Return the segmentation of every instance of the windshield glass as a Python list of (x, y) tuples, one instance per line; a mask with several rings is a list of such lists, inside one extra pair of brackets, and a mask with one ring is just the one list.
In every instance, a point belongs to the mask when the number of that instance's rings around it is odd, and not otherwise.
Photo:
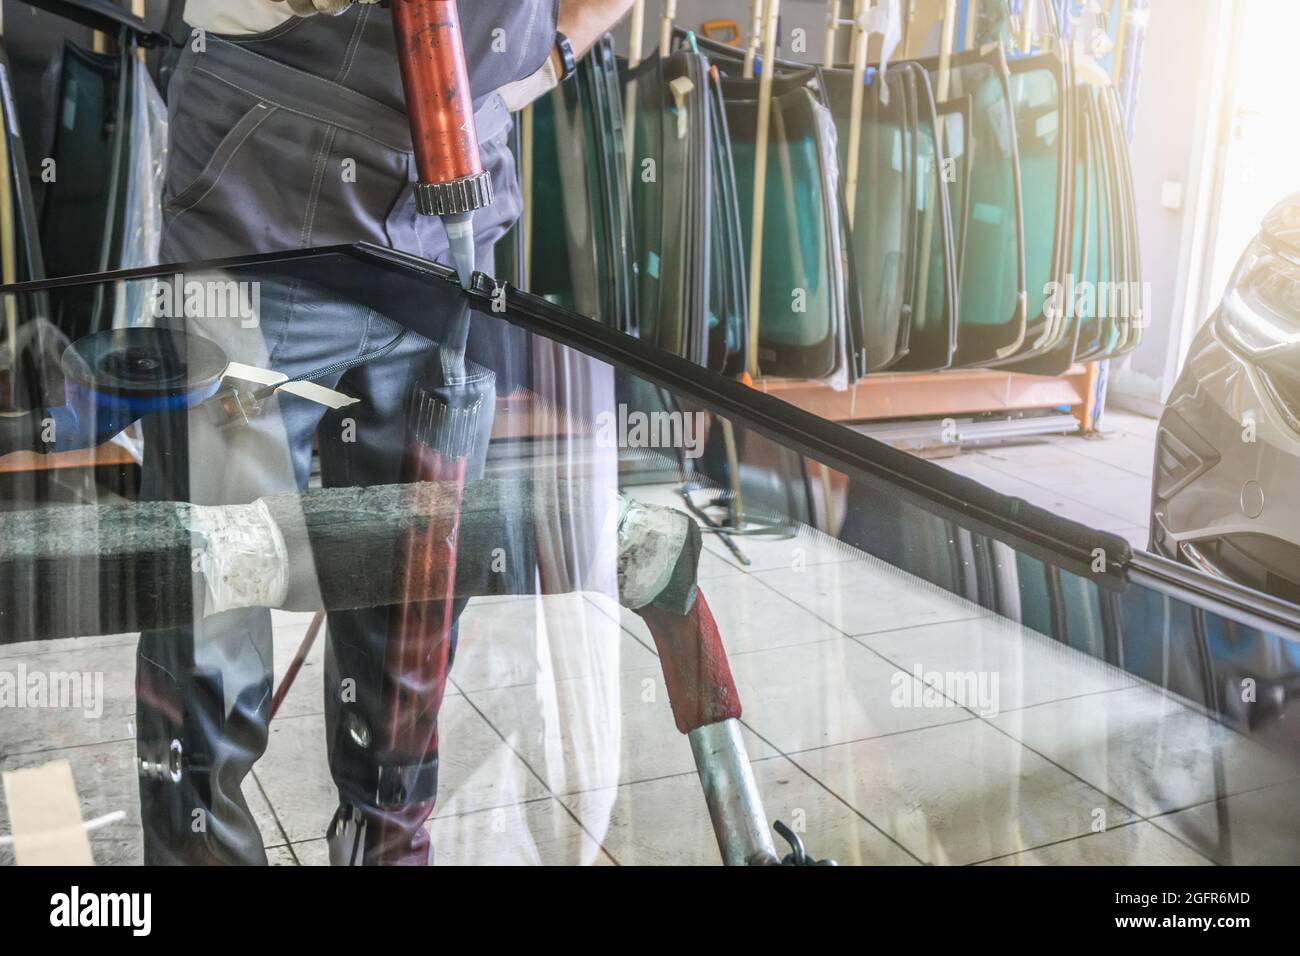
[[(1285, 720), (1299, 667), (1294, 613), (1132, 552), (1122, 539), (1064, 520), (485, 278), (466, 296), (446, 270), (394, 254), (363, 248), (176, 269), (46, 289), (51, 305), (101, 286), (147, 292), (149, 321), (50, 351), (43, 402), (5, 418), (0, 568), (0, 689), (23, 677), (24, 706), (0, 714), (0, 766), (7, 774), (66, 761), (86, 819), (125, 813), (88, 836), (96, 862), (299, 862), (715, 863), (752, 861), (791, 852), (767, 826), (781, 819), (815, 856), (845, 863), (1258, 862), (1287, 858), (1300, 832), (1293, 806), (1297, 737)], [(351, 336), (354, 362), (292, 370), (311, 379), (289, 384), (264, 372), (278, 341), (307, 327)], [(739, 792), (756, 829), (712, 826), (735, 809), (721, 794)], [(1241, 704), (1241, 676), (1255, 680), (1264, 709)], [(55, 680), (68, 691), (56, 705), (32, 696)]]

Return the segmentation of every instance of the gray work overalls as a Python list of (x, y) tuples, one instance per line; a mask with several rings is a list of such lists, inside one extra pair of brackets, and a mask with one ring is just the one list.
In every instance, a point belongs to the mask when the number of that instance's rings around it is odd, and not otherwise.
[[(188, 262), (279, 250), (368, 241), (446, 262), (442, 223), (416, 215), (412, 193), (413, 161), (388, 11), (373, 4), (357, 4), (342, 16), (295, 19), (268, 33), (227, 39), (208, 35), (205, 49), (186, 48), (170, 87), (171, 156), (165, 192), (163, 262)], [(142, 634), (137, 667), (138, 735), (142, 821), (146, 863), (265, 863), (263, 841), (241, 788), (267, 744), (272, 677), (271, 613), (255, 609), (208, 616), (189, 629)], [(313, 434), (317, 434), (326, 486), (399, 482), (411, 381), (462, 401), (467, 393), (491, 408), (500, 378), (512, 378), (519, 345), (504, 321), (497, 328), (476, 324), (465, 343), (465, 373), (448, 379), (438, 343), (412, 335), (384, 358), (320, 382), (364, 399), (347, 411), (353, 423), (346, 441), (324, 407), (291, 397), (274, 400), (268, 413), (239, 428), (218, 428), (203, 411), (147, 422), (143, 496), (205, 504), (238, 504), (308, 484)], [(480, 268), (490, 270), (492, 246), (519, 215), (518, 183), (506, 140), (511, 121), (494, 89), (535, 72), (554, 45), (556, 0), (474, 0), (460, 5), (485, 166), (493, 173), (497, 200), (476, 218)], [(350, 303), (323, 299), (301, 283), (268, 281), (262, 285), (257, 326), (208, 318), (186, 320), (189, 329), (219, 342), (234, 360), (295, 375), (375, 350), (398, 331), (387, 318)], [(331, 769), (344, 806), (363, 807), (374, 768), (356, 742), (356, 723), (380, 719), (373, 712), (389, 609), (330, 614), (325, 689)], [(423, 862), (429, 851), (421, 820), (410, 821), (408, 862)], [(358, 685), (353, 714), (340, 716), (338, 685), (347, 679)], [(487, 416), (470, 463), (471, 478), (481, 467), (492, 419)]]

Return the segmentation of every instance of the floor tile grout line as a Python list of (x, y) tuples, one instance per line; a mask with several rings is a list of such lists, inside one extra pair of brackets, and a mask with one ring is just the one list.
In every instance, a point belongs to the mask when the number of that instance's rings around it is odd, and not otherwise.
[(1094, 832), (1064, 837), (1056, 840), (1051, 840), (1042, 844), (992, 856), (966, 864), (966, 866), (979, 866), (1043, 850), (1048, 848), (1085, 840), (1139, 825), (1147, 821), (1143, 818), (1138, 818), (1124, 823), (1112, 828), (1107, 828), (1100, 832)]
[(82, 743), (76, 743), (34, 750), (7, 752), (0, 753), (0, 763), (13, 758), (23, 757), (68, 750), (82, 750), (88, 748), (136, 741), (137, 737), (132, 736), (125, 736), (96, 741), (89, 741)]
[(1132, 690), (1142, 686), (1140, 682), (1136, 680), (1123, 686), (1098, 690), (1084, 693), (1076, 694), (1024, 706), (999, 710), (990, 720), (1006, 714), (1018, 714), (1037, 707), (1076, 701), (1098, 696)]
[(430, 818), (430, 825), (437, 820), (452, 820), (487, 812), (528, 806), (548, 802), (559, 806), (588, 838), (595, 844), (600, 854), (604, 855), (614, 866), (623, 866), (605, 846), (603, 842), (596, 839), (582, 822), (564, 803), (557, 794), (550, 792), (548, 787), (548, 795), (498, 807), (480, 808)]
[(867, 823), (887, 840), (895, 845), (920, 865), (925, 865), (923, 861), (906, 846), (876, 823), (826, 783), (795, 760), (791, 754), (786, 752), (760, 733), (742, 717), (737, 720), (743, 727), (765, 744), (770, 747), (834, 798)]
[(1162, 833), (1178, 842), (1202, 858), (1208, 861), (1211, 865), (1218, 866), (1222, 865), (1215, 860), (1202, 850), (1191, 843), (1180, 834), (1171, 831), (1160, 825), (1156, 818), (1146, 817), (1143, 821), (1150, 824)]
[[(953, 621), (933, 622), (926, 622), (925, 624), (909, 625), (863, 635), (849, 635), (841, 628), (837, 627), (824, 619), (818, 614), (797, 601), (793, 598), (781, 593), (775, 586), (763, 579), (757, 574), (750, 575), (756, 577), (764, 587), (793, 604), (823, 623), (833, 631), (842, 635), (842, 638), (829, 638), (823, 641), (811, 642), (813, 644), (829, 643), (836, 640), (848, 639), (897, 669), (901, 670), (900, 666), (890, 658), (877, 650), (866, 645), (858, 638), (863, 637), (868, 638), (899, 631), (910, 630), (915, 628), (947, 623), (960, 623), (971, 620), (981, 620), (987, 617), (987, 613), (976, 613), (967, 618), (958, 619)], [(830, 794), (856, 814), (886, 838), (896, 845), (919, 863), (923, 862), (914, 853), (850, 803), (843, 797), (830, 788), (827, 784), (815, 776), (799, 763), (793, 759), (792, 755), (773, 744), (771, 740), (759, 733), (748, 723), (742, 720), (742, 724), (749, 732), (788, 760)], [(1084, 780), (1037, 751), (998, 728), (994, 727), (1000, 733), (1019, 745), (1034, 753), (1049, 764), (1056, 767), (1064, 773), (1070, 776), (1114, 802), (1136, 817), (1141, 819), (1141, 815), (1124, 805), (1121, 801), (1117, 800), (1105, 791)], [(965, 722), (971, 718), (981, 719), (985, 724), (989, 722), (953, 700), (956, 707), (967, 714), (967, 718), (961, 718), (951, 721), (928, 725), (929, 727), (945, 726), (952, 724)], [(854, 743), (913, 732), (928, 728), (911, 728), (907, 730), (892, 732), (888, 734), (848, 741), (826, 746), (841, 746), (847, 743)], [(589, 602), (605, 617), (612, 620), (610, 615), (602, 608), (593, 602)], [(807, 753), (826, 748), (821, 746), (820, 748), (809, 748), (795, 753)], [(521, 755), (519, 756), (536, 776), (540, 777)], [(759, 652), (759, 650), (737, 654), (729, 654), (730, 657)], [(486, 715), (482, 714), (477, 705), (473, 705), (475, 710), (487, 721)], [(629, 781), (615, 786), (629, 785), (633, 783), (646, 782), (642, 781)], [(622, 626), (621, 619), (618, 623), (623, 632), (630, 633), (627, 628)], [(559, 801), (566, 809), (572, 815), (564, 801)], [(799, 647), (812, 646), (808, 644), (791, 646)], [(495, 731), (501, 736), (499, 731), (488, 721)], [(631, 637), (641, 643), (635, 634)], [(940, 692), (946, 699), (952, 699)], [(591, 833), (583, 826), (584, 832)], [(609, 852), (610, 858), (614, 859), (613, 854)], [(951, 594), (952, 592), (943, 591), (944, 594)], [(776, 648), (760, 650), (776, 650)], [(978, 609), (985, 612), (987, 609)], [(784, 570), (782, 569), (768, 569), (772, 570)], [(961, 596), (953, 595), (959, 599)], [(569, 678), (573, 680), (582, 678)], [(581, 827), (581, 821), (577, 821)], [(837, 564), (844, 562), (833, 562)]]
[[(758, 572), (750, 576), (758, 580), (762, 584), (774, 593), (795, 605), (797, 607), (809, 614), (817, 620), (846, 638), (853, 639), (854, 635), (849, 634), (845, 629), (834, 624), (824, 618), (817, 612), (809, 608), (792, 597), (781, 592), (772, 584), (761, 577), (761, 574), (766, 572)], [(939, 588), (938, 590), (943, 594), (961, 600), (967, 600), (958, 595), (945, 589)], [(984, 616), (980, 614), (974, 614), (968, 618), (961, 618), (956, 620), (971, 620), (980, 618)], [(925, 626), (923, 625), (905, 625), (893, 630), (904, 630), (916, 626)], [(893, 568), (897, 571), (910, 577), (915, 577), (897, 568)], [(950, 623), (946, 621), (936, 621), (929, 624)], [(768, 569), (768, 571), (784, 571), (788, 569)], [(814, 567), (814, 565), (805, 565), (804, 568), (809, 568)], [(835, 564), (842, 564), (847, 562), (835, 562)], [(882, 631), (874, 633), (886, 633), (889, 631)], [(857, 562), (860, 563), (870, 563), (868, 562)], [(919, 578), (915, 580), (925, 580)], [(938, 586), (931, 585), (933, 588)]]
[[(842, 804), (851, 812), (868, 824), (887, 840), (895, 845), (918, 863), (924, 864), (915, 854), (893, 837), (813, 774), (803, 767), (757, 732), (742, 719), (741, 724), (752, 734), (777, 752), (767, 756), (750, 758), (750, 765), (784, 759)], [(624, 781), (611, 786), (595, 787), (563, 794), (559, 799), (563, 802), (563, 797), (572, 797), (612, 790), (618, 790), (640, 785), (682, 778), (698, 779), (698, 774), (695, 770), (681, 773), (664, 774)]]
[[(250, 768), (249, 775), (253, 780), (266, 805), (272, 816), (273, 821), (277, 829), (284, 840), (284, 844), (276, 844), (277, 846), (290, 844), (291, 842), (287, 829), (281, 820), (280, 815), (261, 780), (257, 773), (256, 765)], [(297, 864), (297, 854), (290, 850), (292, 856)]]
[(1055, 760), (991, 722), (981, 717), (977, 713), (976, 717), (996, 731), (1027, 750), (1035, 754), (1054, 767), (1110, 800), (1138, 819), (1145, 819), (1144, 814), (1120, 800), (1103, 787), (1085, 779), (1077, 773), (1062, 765)]
[[(1139, 826), (1150, 821), (1142, 817), (1099, 832), (1087, 833), (1051, 841), (1036, 846), (1001, 854), (967, 864), (967, 866), (979, 866), (1039, 851), (1047, 848), (1100, 837), (1107, 834)], [(1218, 865), (1193, 847), (1175, 838), (1175, 842), (1181, 843), (1201, 858), (1213, 865)], [(1173, 836), (1162, 829), (1158, 828), (1164, 835)]]
[(603, 841), (596, 837), (576, 815), (558, 797), (547, 782), (505, 736), (477, 704), (468, 693), (462, 692), (462, 697), (497, 736), (507, 748), (539, 782), (549, 796), (557, 802), (587, 836), (617, 865), (621, 865), (611, 852), (605, 847)]
[[(778, 751), (785, 756), (805, 755), (824, 750), (866, 743), (871, 743), (937, 728), (946, 727), (969, 722), (977, 716), (961, 705), (955, 705), (949, 709), (954, 713), (954, 719), (889, 731), (864, 737), (857, 737), (846, 740), (840, 740), (811, 747), (805, 747), (789, 751)], [(962, 713), (966, 716), (957, 716)]]
[(886, 831), (866, 814), (851, 803), (843, 796), (831, 788), (828, 783), (818, 777), (796, 760), (792, 755), (783, 753), (782, 756), (835, 799), (860, 818), (875, 830), (888, 841), (896, 846), (919, 865), (926, 865), (926, 861), (922, 859), (898, 838)]
[(1300, 782), (1300, 774), (1277, 782), (1250, 787), (1228, 793), (1224, 793), (1206, 800), (1201, 800), (1178, 807), (1151, 814), (1143, 817), (1155, 824), (1159, 819), (1236, 797), (1257, 793), (1271, 789), (1294, 785)]
[[(1127, 686), (1094, 693), (1118, 693), (1141, 689), (1171, 702), (1183, 709), (1206, 720), (1236, 740), (1260, 748), (1264, 747), (1259, 742), (1223, 720), (1207, 707), (1125, 669), (1110, 665), (1132, 678), (1134, 682)], [(1088, 696), (1095, 696), (1095, 694), (1087, 694), (1074, 697), (1042, 702), (1006, 711), (1002, 713), (1022, 712)], [(1300, 779), (1299, 773), (1292, 779)], [(1092, 659), (1102, 661), (1101, 657)]]
[[(657, 649), (646, 645), (644, 641), (623, 624), (621, 617), (615, 618), (596, 602), (590, 599), (588, 591), (582, 591), (584, 601), (594, 608), (604, 617), (618, 627), (620, 631), (630, 637), (636, 644), (649, 652), (658, 660)], [(620, 603), (618, 607), (620, 611), (624, 609)]]
[[(972, 711), (968, 708), (962, 707), (966, 711), (983, 723), (1013, 742), (1038, 756), (1049, 764), (1115, 803), (1134, 816), (1139, 818), (1146, 819), (1143, 815), (1133, 808), (1129, 807), (1102, 787), (1093, 784), (1025, 742), (1020, 740), (976, 712)], [(940, 695), (952, 701), (940, 688), (934, 688)], [(896, 668), (903, 669), (891, 660)], [(953, 701), (958, 707), (962, 706), (959, 702)]]
[[(734, 555), (724, 549), (725, 553), (708, 548), (706, 544), (701, 547), (717, 558), (729, 564), (732, 569), (748, 575), (753, 575), (764, 572), (785, 570), (784, 565), (770, 568), (758, 568), (737, 563)], [(862, 560), (850, 554), (840, 557), (815, 560), (804, 562), (803, 567), (816, 567), (858, 561)], [(823, 532), (817, 532), (826, 538), (828, 542), (839, 542)], [(797, 534), (787, 539), (772, 539), (795, 541), (799, 539)], [(730, 575), (719, 575), (715, 578), (724, 578)], [(846, 545), (845, 549), (859, 550)], [(735, 536), (743, 539), (747, 536)], [(802, 525), (812, 530), (810, 526)]]
[[(1028, 478), (1015, 478), (1018, 480), (1036, 489), (1049, 492), (1063, 500), (1118, 521), (1122, 521), (1128, 526), (1139, 526), (1134, 523), (1131, 516), (1118, 514), (1103, 507), (1088, 502), (1073, 495), (1062, 493), (1051, 484), (1043, 484)], [(992, 486), (976, 477), (972, 479), (988, 487)], [(1008, 492), (1001, 492), (1005, 494), (1012, 494)]]
[[(1004, 734), (1033, 753), (1036, 753), (1045, 760), (1069, 774), (1081, 783), (1086, 783), (1087, 785), (1116, 803), (1122, 806), (1136, 817), (1160, 827), (1160, 823), (1156, 822), (1158, 818), (1170, 816), (1175, 813), (1181, 813), (1199, 806), (1203, 806), (1216, 803), (1220, 800), (1226, 800), (1236, 796), (1241, 796), (1245, 793), (1254, 793), (1263, 790), (1268, 790), (1272, 787), (1283, 787), (1300, 780), (1300, 773), (1285, 780), (1280, 780), (1276, 783), (1266, 783), (1259, 787), (1248, 787), (1247, 790), (1242, 790), (1226, 793), (1208, 800), (1201, 800), (1196, 803), (1169, 810), (1163, 810), (1159, 813), (1146, 814), (1134, 806), (1129, 806), (1106, 790), (1087, 780), (1053, 760), (1045, 754), (1025, 743), (1017, 737), (1012, 736), (1005, 730), (975, 713), (975, 717), (977, 717), (994, 728), (992, 729)], [(1227, 726), (1227, 724), (1215, 721), (1206, 714), (1197, 714), (1224, 730), (1235, 733), (1234, 728)], [(1134, 689), (1142, 686), (1139, 684), (1135, 684), (1128, 687), (1115, 688), (1114, 691), (1106, 691), (1101, 693), (1120, 693)], [(1049, 704), (1057, 704), (1062, 701), (1045, 701), (1044, 704), (1036, 704), (1033, 706), (1043, 706)], [(1242, 735), (1238, 735), (1243, 740), (1248, 741), (1249, 737)], [(1206, 860), (1213, 862), (1205, 853), (1201, 853), (1201, 856), (1205, 856)], [(1069, 700), (1078, 700), (1077, 696)], [(1159, 828), (1165, 831), (1165, 826)], [(1095, 695), (1082, 695), (1085, 696), (1097, 696)], [(1175, 836), (1170, 831), (1170, 836)], [(1008, 711), (1008, 713), (1014, 713), (1014, 711)], [(1188, 844), (1188, 847), (1195, 848)], [(1027, 710), (1031, 708), (1023, 708)]]
[[(107, 644), (101, 644), (91, 647), (72, 647), (56, 649), (45, 649), (17, 652), (10, 654), (0, 654), (0, 668), (4, 667), (6, 661), (23, 661), (35, 657), (40, 657), (70, 654), (93, 653), (99, 651), (115, 650), (128, 647), (134, 647), (139, 639), (135, 639)], [(44, 642), (37, 641), (32, 643), (40, 644)], [(12, 647), (17, 645), (3, 645), (8, 647)]]

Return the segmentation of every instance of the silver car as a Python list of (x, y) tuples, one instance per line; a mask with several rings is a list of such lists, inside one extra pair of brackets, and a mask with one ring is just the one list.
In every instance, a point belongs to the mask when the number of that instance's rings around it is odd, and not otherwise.
[(1263, 222), (1261, 231), (1241, 258), (1217, 311), (1198, 333), (1159, 423), (1153, 484), (1151, 538), (1153, 551), (1291, 601), (1300, 600), (1300, 193), (1274, 206)]

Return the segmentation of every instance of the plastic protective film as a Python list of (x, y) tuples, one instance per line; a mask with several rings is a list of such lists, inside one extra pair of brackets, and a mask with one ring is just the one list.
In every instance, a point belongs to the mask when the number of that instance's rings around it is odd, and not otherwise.
[[(508, 290), (503, 313), (488, 279), (464, 294), (449, 270), (386, 251), (363, 247), (162, 269), (2, 292), (53, 309), (102, 285), (144, 286), (153, 302), (186, 290), (155, 326), (82, 336), (43, 370), (60, 397), (0, 419), (0, 463), (21, 452), (103, 456), (102, 442), (135, 422), (144, 434), (142, 465), (0, 487), (0, 689), (24, 695), (0, 720), (5, 774), (66, 762), (96, 863), (410, 863), (673, 864), (730, 862), (963, 863), (1093, 859), (1111, 863), (1294, 862), (1300, 739), (1289, 713), (1300, 683), (1297, 607), (1190, 571), (865, 437), (526, 293)], [(319, 334), (353, 343), (356, 323), (367, 321), (378, 350), (269, 390), (256, 372), (285, 331), (308, 315)], [(0, 861), (30, 862), (44, 835), (20, 828), (5, 804)], [(67, 692), (54, 711), (40, 691), (57, 677)], [(802, 853), (766, 825), (780, 820), (802, 840)], [(786, 92), (789, 134), (803, 108)], [(1243, 702), (1241, 674), (1254, 679), (1259, 694)]]
[[(158, 264), (163, 230), (162, 210), (168, 151), (168, 116), (166, 103), (156, 88), (145, 61), (134, 57), (129, 62), (131, 93), (130, 139), (127, 156), (130, 167), (126, 175), (127, 192), (122, 224), (123, 238), (119, 267), (124, 269), (145, 267)], [(122, 298), (116, 301), (115, 327), (121, 327), (138, 320), (146, 304)]]

